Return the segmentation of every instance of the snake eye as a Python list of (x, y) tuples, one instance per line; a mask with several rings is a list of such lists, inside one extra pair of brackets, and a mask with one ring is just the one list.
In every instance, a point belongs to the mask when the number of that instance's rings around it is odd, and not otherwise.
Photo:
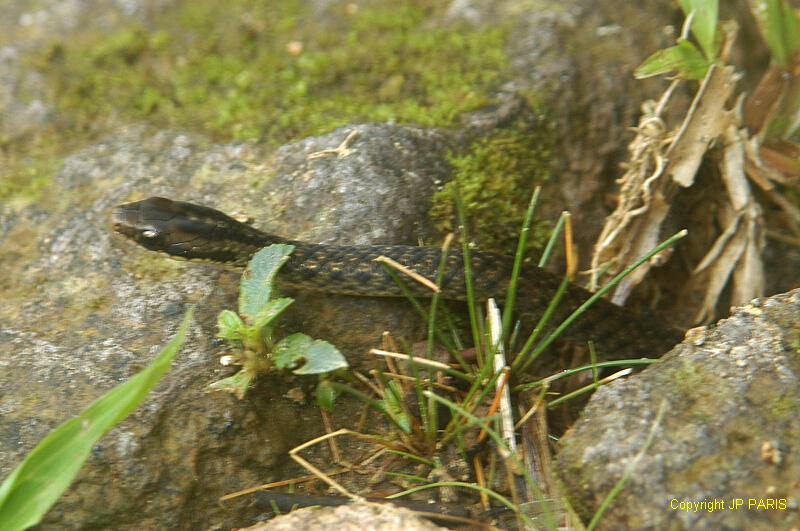
[(142, 236), (149, 239), (155, 238), (159, 236), (159, 232), (155, 230), (149, 229), (142, 231)]

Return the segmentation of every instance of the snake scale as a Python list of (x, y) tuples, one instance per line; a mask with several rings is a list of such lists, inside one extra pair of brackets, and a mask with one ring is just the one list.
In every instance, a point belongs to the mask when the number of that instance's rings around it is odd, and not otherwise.
[[(265, 246), (278, 243), (294, 245), (294, 251), (278, 275), (279, 284), (293, 288), (337, 294), (371, 297), (403, 297), (403, 291), (375, 258), (386, 256), (430, 280), (437, 277), (442, 250), (434, 247), (369, 245), (359, 246), (316, 244), (293, 240), (267, 234), (209, 207), (157, 197), (115, 207), (112, 217), (113, 230), (150, 250), (165, 253), (176, 258), (208, 261), (244, 267), (253, 254)], [(653, 318), (648, 318), (604, 300), (599, 300), (566, 331), (565, 338), (577, 342), (594, 340), (602, 354), (609, 358), (638, 357), (653, 357), (663, 353), (681, 340), (682, 334)], [(513, 258), (486, 252), (471, 252), (470, 256), (476, 297), (481, 301), (493, 296), (501, 300), (506, 292), (513, 265)], [(561, 283), (560, 277), (540, 268), (527, 266), (523, 268), (518, 282), (517, 313), (542, 314)], [(464, 260), (461, 252), (450, 250), (448, 254), (441, 289), (441, 297), (453, 300), (466, 300)], [(591, 293), (575, 285), (570, 285), (551, 322), (558, 323), (589, 298)], [(414, 295), (431, 297), (431, 290), (417, 282), (406, 282)]]

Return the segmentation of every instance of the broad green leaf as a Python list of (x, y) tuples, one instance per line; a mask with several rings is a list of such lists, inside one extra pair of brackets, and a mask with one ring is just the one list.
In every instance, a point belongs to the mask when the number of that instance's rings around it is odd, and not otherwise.
[(244, 368), (231, 376), (220, 380), (208, 385), (211, 389), (228, 392), (233, 394), (240, 400), (244, 398), (247, 391), (251, 386), (256, 374)]
[(135, 409), (169, 369), (184, 340), (193, 312), (189, 309), (175, 337), (146, 368), (124, 383), (119, 385), (95, 401), (76, 417), (64, 423), (49, 434), (38, 444), (0, 486), (0, 529), (7, 531), (21, 530), (37, 524), (44, 515), (71, 483), (90, 454), (93, 447), (101, 437), (129, 415)]
[(277, 368), (284, 370), (292, 369), (305, 360), (305, 356), (307, 351), (310, 347), (314, 340), (310, 336), (300, 333), (295, 333), (280, 340), (275, 347), (272, 356), (274, 362)]
[(268, 325), (282, 313), (287, 308), (295, 301), (291, 298), (280, 298), (268, 302), (262, 309), (255, 318), (253, 322), (253, 328), (259, 330)]
[(758, 23), (760, 30), (775, 61), (783, 69), (789, 69), (794, 58), (800, 51), (800, 18), (788, 1), (782, 0), (751, 0), (751, 9)]
[(317, 386), (315, 395), (318, 406), (322, 409), (328, 412), (332, 412), (334, 404), (338, 394), (333, 385), (327, 380), (321, 380)]
[(677, 72), (679, 76), (685, 79), (694, 80), (702, 79), (712, 63), (705, 59), (693, 44), (683, 39), (675, 46), (662, 50), (657, 51), (635, 70), (634, 75), (637, 79), (645, 78), (673, 72)]
[(346, 359), (332, 344), (322, 340), (316, 340), (302, 333), (295, 333), (279, 341), (273, 353), (273, 359), (276, 367), (286, 370), (291, 369), (294, 374), (303, 375), (327, 373), (348, 366)]
[(245, 336), (245, 331), (246, 325), (236, 313), (230, 310), (223, 310), (218, 317), (218, 337), (229, 340), (242, 340)]
[(259, 314), (269, 302), (272, 288), (272, 283), (280, 267), (288, 260), (289, 256), (294, 249), (293, 245), (279, 244), (274, 244), (258, 251), (249, 262), (241, 280), (239, 302), (239, 313), (246, 322), (253, 323)]
[(691, 24), (691, 29), (692, 33), (701, 47), (707, 59), (712, 62), (717, 58), (719, 42), (717, 35), (718, 9), (718, 0), (680, 0), (681, 7), (687, 17), (694, 11), (694, 15)]

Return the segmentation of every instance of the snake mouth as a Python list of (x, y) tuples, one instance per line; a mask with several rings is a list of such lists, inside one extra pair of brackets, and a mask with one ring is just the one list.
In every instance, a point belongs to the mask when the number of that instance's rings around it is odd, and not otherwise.
[(112, 212), (110, 221), (112, 229), (117, 233), (129, 237), (133, 237), (136, 233), (134, 228), (138, 221), (138, 211), (129, 208), (128, 205), (121, 205), (114, 208)]
[(137, 227), (139, 222), (139, 216), (137, 210), (129, 208), (129, 205), (119, 205), (112, 212), (110, 222), (113, 231), (121, 235), (138, 242), (140, 237), (140, 231)]

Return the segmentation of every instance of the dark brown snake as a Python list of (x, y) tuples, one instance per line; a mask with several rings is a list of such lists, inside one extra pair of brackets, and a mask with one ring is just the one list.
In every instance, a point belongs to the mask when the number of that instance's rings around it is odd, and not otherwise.
[[(112, 218), (114, 230), (146, 248), (178, 258), (209, 261), (244, 267), (255, 252), (269, 245), (278, 243), (294, 245), (294, 251), (277, 276), (281, 284), (299, 289), (368, 297), (403, 297), (403, 291), (376, 258), (385, 256), (429, 279), (436, 279), (442, 251), (433, 247), (368, 245), (364, 246), (345, 246), (307, 243), (267, 234), (208, 207), (156, 197), (115, 207)], [(599, 300), (567, 330), (564, 338), (576, 342), (595, 341), (602, 354), (607, 358), (654, 357), (663, 353), (681, 340), (681, 333), (652, 318), (646, 318), (605, 300)], [(481, 301), (491, 297), (502, 299), (506, 292), (513, 265), (513, 258), (485, 252), (470, 252), (476, 298)], [(542, 313), (562, 282), (557, 276), (537, 267), (524, 267), (518, 281), (517, 313)], [(466, 300), (463, 254), (452, 250), (448, 252), (440, 296), (453, 300)], [(558, 324), (592, 295), (576, 285), (570, 285), (551, 322)], [(431, 297), (430, 289), (415, 282), (406, 282), (414, 295)]]

